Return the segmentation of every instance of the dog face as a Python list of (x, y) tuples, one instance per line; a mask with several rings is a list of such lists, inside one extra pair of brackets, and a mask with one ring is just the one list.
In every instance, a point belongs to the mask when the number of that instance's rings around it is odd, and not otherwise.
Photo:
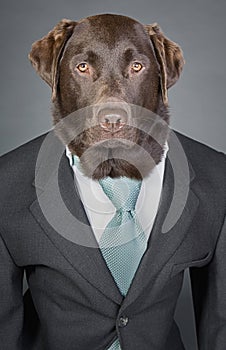
[[(77, 22), (63, 20), (45, 37), (33, 44), (29, 57), (33, 65), (39, 74), (52, 88), (53, 118), (57, 134), (73, 153), (79, 156), (84, 172), (88, 176), (98, 179), (108, 176), (114, 177), (125, 176), (140, 178), (145, 177), (161, 159), (164, 144), (167, 138), (168, 130), (167, 89), (176, 82), (181, 72), (184, 61), (180, 47), (168, 39), (163, 35), (157, 24), (145, 26), (128, 17), (116, 15), (96, 15)], [(159, 124), (159, 119), (164, 122)]]
[(159, 76), (159, 70), (150, 41), (142, 26), (134, 21), (127, 18), (123, 18), (118, 16), (97, 16), (76, 25), (72, 35), (67, 44), (60, 66), (59, 91), (62, 97), (61, 111), (67, 115), (75, 110), (91, 105), (103, 103), (110, 101), (119, 101), (144, 106), (152, 110), (156, 109), (158, 100)]

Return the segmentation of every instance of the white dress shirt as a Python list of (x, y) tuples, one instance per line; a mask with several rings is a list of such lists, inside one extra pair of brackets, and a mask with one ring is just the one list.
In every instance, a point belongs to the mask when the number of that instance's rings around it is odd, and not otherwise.
[[(73, 160), (72, 155), (67, 146), (66, 149), (66, 154), (69, 159), (70, 164), (73, 169), (76, 183), (82, 203), (83, 203), (85, 210), (96, 239), (98, 243), (101, 236), (108, 223), (113, 217), (116, 210), (109, 198), (107, 197), (98, 181), (90, 178), (86, 177), (76, 165), (73, 165)], [(166, 144), (163, 157), (161, 161), (152, 171), (147, 177), (143, 179), (141, 188), (135, 208), (138, 219), (146, 235), (149, 236), (157, 213), (161, 195), (165, 166), (165, 160), (168, 149), (168, 145)]]

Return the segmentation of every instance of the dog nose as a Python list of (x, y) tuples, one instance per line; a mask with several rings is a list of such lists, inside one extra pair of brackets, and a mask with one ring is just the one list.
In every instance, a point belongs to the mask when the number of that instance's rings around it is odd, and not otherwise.
[(113, 133), (118, 131), (120, 130), (126, 125), (128, 117), (126, 111), (124, 110), (114, 110), (104, 109), (100, 111), (99, 110), (98, 117), (99, 123), (102, 128), (106, 131)]

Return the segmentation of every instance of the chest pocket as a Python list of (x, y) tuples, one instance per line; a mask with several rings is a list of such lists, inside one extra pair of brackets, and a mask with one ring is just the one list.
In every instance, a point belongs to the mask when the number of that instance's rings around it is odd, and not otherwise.
[(181, 263), (175, 264), (172, 266), (171, 273), (171, 277), (172, 277), (179, 273), (187, 268), (194, 267), (201, 267), (206, 265), (211, 261), (213, 253), (212, 251), (208, 252), (201, 258)]

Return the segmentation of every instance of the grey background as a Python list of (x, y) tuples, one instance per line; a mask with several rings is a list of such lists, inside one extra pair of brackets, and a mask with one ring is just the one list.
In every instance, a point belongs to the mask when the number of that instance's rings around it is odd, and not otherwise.
[[(67, 18), (75, 20), (98, 13), (116, 13), (131, 16), (146, 24), (158, 22), (168, 37), (180, 44), (183, 49), (186, 63), (181, 79), (169, 92), (171, 111), (171, 125), (176, 129), (221, 151), (226, 151), (225, 124), (225, 83), (226, 79), (225, 60), (226, 55), (225, 38), (226, 33), (225, 18), (226, 2), (222, 0), (199, 0), (195, 1), (179, 0), (132, 0), (128, 1), (96, 0), (79, 1), (75, 0), (42, 0), (34, 1), (24, 0), (16, 1), (9, 0), (1, 3), (0, 40), (1, 46), (1, 84), (0, 105), (1, 109), (0, 126), (0, 155), (37, 136), (51, 128), (50, 97), (50, 89), (35, 73), (27, 59), (27, 55), (33, 42), (45, 35), (61, 18)], [(196, 350), (196, 344), (194, 334), (194, 321), (188, 276), (186, 271), (184, 286), (177, 308), (176, 315), (187, 350)]]

